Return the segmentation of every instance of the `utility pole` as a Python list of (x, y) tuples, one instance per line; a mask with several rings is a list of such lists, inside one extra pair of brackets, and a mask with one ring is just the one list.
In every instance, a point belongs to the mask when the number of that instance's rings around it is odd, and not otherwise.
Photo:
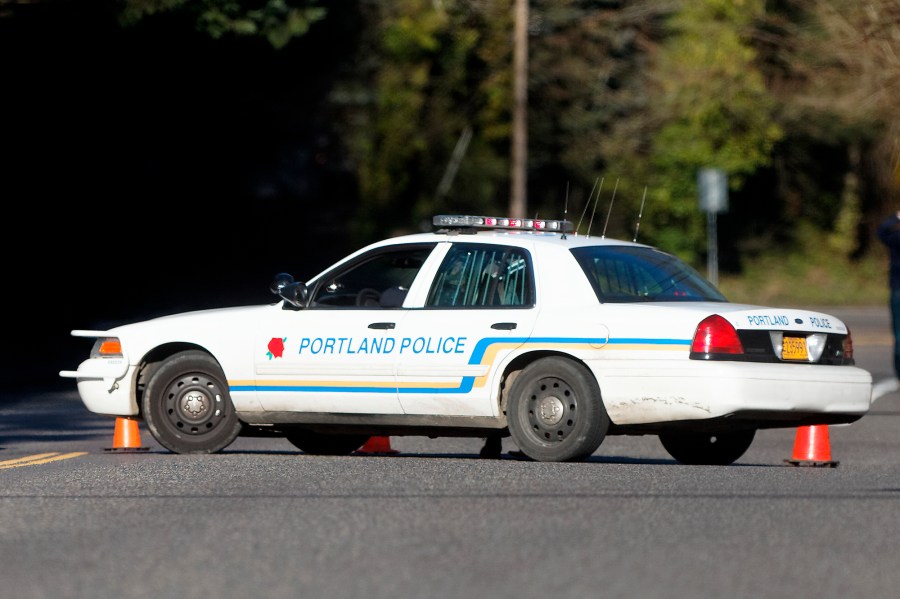
[(527, 93), (528, 71), (528, 43), (527, 38), (529, 11), (528, 0), (515, 0), (514, 46), (514, 97), (511, 160), (511, 186), (509, 216), (516, 218), (525, 218), (527, 210), (526, 181), (527, 173)]

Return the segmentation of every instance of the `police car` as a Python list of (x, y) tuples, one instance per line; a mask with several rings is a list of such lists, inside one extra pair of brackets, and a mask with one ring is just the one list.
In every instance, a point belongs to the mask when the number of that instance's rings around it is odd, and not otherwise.
[(279, 273), (270, 286), (278, 301), (266, 305), (199, 311), (163, 317), (104, 330), (73, 330), (72, 335), (95, 340), (88, 359), (60, 376), (74, 378), (86, 409), (99, 414), (141, 418), (160, 445), (175, 453), (217, 453), (241, 435), (281, 435), (306, 454), (350, 455), (374, 435), (510, 437), (525, 456), (538, 461), (577, 461), (593, 454), (607, 435), (657, 435), (666, 451), (680, 463), (726, 465), (742, 457), (759, 429), (854, 422), (867, 413), (871, 402), (872, 375), (854, 364), (851, 333), (836, 316), (810, 310), (730, 304), (713, 285), (677, 257), (644, 244), (573, 233), (570, 221), (442, 215), (434, 217), (435, 231), (390, 238), (362, 248), (305, 283)]

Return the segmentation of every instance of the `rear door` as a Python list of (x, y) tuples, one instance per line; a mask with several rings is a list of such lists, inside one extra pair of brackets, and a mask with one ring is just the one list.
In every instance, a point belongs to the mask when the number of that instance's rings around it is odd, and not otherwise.
[(404, 414), (494, 416), (499, 411), (496, 396), (499, 373), (513, 352), (528, 339), (537, 317), (533, 271), (530, 253), (525, 248), (491, 243), (455, 242), (449, 244), (421, 306), (411, 310), (397, 326), (397, 380), (399, 397)]

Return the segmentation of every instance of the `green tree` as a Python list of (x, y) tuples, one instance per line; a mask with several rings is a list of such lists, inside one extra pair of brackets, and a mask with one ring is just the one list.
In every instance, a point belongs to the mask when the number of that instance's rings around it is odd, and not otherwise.
[[(872, 230), (884, 213), (895, 210), (900, 202), (900, 114), (896, 97), (900, 89), (900, 5), (894, 0), (872, 0), (864, 3), (854, 2), (796, 0), (792, 5), (798, 17), (782, 27), (784, 35), (779, 44), (785, 64), (781, 74), (779, 90), (790, 94), (792, 122), (795, 130), (808, 131), (804, 124), (812, 122), (821, 124), (812, 133), (816, 139), (839, 146), (846, 157), (845, 183), (830, 217), (839, 224), (834, 236), (834, 241), (849, 251), (872, 236)], [(861, 229), (862, 239), (853, 239)], [(859, 225), (867, 222), (868, 228)]]
[[(610, 231), (621, 235), (626, 222), (635, 215), (637, 204), (627, 204), (640, 189), (616, 161), (626, 153), (638, 157), (630, 129), (644, 118), (649, 102), (646, 83), (642, 76), (647, 60), (646, 49), (654, 44), (660, 21), (668, 9), (652, 3), (631, 3), (625, 8), (613, 4), (596, 6), (582, 2), (542, 0), (534, 3), (530, 30), (529, 123), (529, 212), (558, 219), (567, 206), (569, 219), (576, 223), (583, 220), (580, 231), (587, 234), (592, 215), (595, 222), (602, 217), (601, 230), (610, 214)], [(607, 210), (616, 178), (621, 181), (613, 211)], [(603, 198), (599, 203), (596, 194), (601, 187), (601, 178)], [(598, 226), (592, 225), (591, 234), (599, 233)], [(602, 212), (593, 215), (595, 205)], [(627, 196), (626, 203), (618, 203)]]
[[(359, 181), (360, 204), (355, 224), (357, 238), (361, 243), (400, 230), (409, 230), (445, 207), (457, 211), (485, 212), (495, 206), (498, 192), (508, 179), (509, 96), (508, 79), (509, 48), (505, 41), (509, 25), (508, 2), (434, 2), (423, 0), (401, 0), (389, 3), (364, 4), (365, 20), (369, 25), (363, 36), (357, 67), (349, 72), (332, 97), (340, 116), (343, 134)], [(466, 131), (473, 132), (447, 198), (439, 198), (437, 193), (458, 143)]]
[(294, 38), (304, 35), (312, 24), (326, 17), (327, 9), (315, 2), (293, 2), (289, 0), (267, 0), (260, 2), (243, 2), (238, 0), (123, 0), (119, 15), (124, 26), (131, 26), (151, 16), (169, 13), (182, 13), (190, 15), (195, 21), (198, 29), (217, 39), (227, 35), (263, 36), (274, 48), (282, 48)]
[(695, 263), (705, 245), (705, 217), (698, 209), (697, 172), (704, 167), (720, 168), (727, 172), (730, 190), (740, 190), (749, 176), (770, 164), (773, 147), (785, 135), (776, 118), (778, 105), (769, 92), (757, 62), (757, 53), (751, 44), (756, 22), (765, 14), (764, 0), (699, 0), (685, 3), (668, 21), (670, 32), (652, 66), (652, 79), (657, 94), (650, 108), (662, 126), (654, 133), (646, 164), (653, 209), (647, 227), (657, 243)]

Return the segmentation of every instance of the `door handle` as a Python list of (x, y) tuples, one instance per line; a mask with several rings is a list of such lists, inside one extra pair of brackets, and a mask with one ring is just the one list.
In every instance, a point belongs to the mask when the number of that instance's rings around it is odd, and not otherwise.
[(501, 322), (499, 323), (495, 323), (491, 325), (491, 329), (502, 330), (513, 330), (517, 328), (517, 323), (511, 322)]
[(368, 329), (382, 329), (387, 330), (394, 329), (396, 325), (394, 322), (376, 322), (368, 325)]

